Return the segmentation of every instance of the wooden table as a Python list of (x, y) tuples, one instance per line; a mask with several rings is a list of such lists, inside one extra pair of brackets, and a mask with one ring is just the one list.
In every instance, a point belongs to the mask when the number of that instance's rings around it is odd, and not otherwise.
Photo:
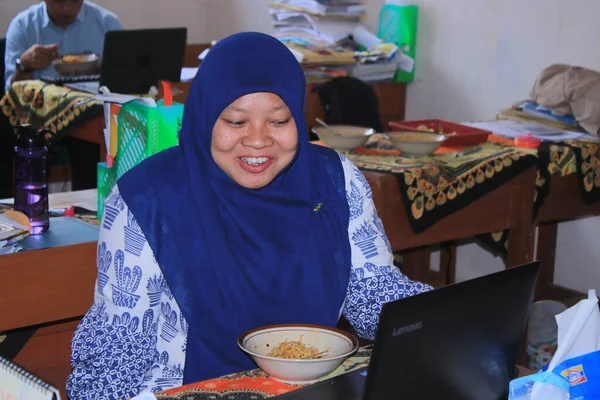
[[(455, 256), (451, 244), (456, 240), (501, 230), (509, 230), (510, 245), (508, 250), (507, 267), (514, 267), (533, 260), (534, 239), (532, 222), (534, 187), (536, 172), (535, 166), (529, 169), (493, 191), (474, 201), (464, 208), (444, 218), (420, 234), (415, 234), (410, 227), (396, 177), (390, 174), (370, 172), (364, 173), (372, 188), (374, 202), (379, 215), (382, 219), (388, 237), (394, 250), (405, 250), (403, 257), (403, 272), (413, 279), (427, 282), (437, 287), (453, 282), (455, 270)], [(431, 250), (429, 245), (443, 244), (439, 273), (430, 269), (429, 259)], [(449, 244), (446, 251), (444, 244)]]
[[(60, 389), (62, 397), (66, 399), (65, 382), (70, 370), (70, 348), (72, 336), (82, 315), (86, 313), (92, 303), (96, 274), (96, 242), (79, 244), (0, 256), (0, 332), (33, 326), (39, 326), (38, 330), (16, 357), (15, 362)], [(72, 205), (96, 210), (96, 190), (54, 194), (49, 195), (49, 204), (51, 208), (66, 208)]]
[[(78, 321), (91, 305), (96, 277), (96, 242), (77, 245), (20, 253), (0, 257), (0, 291), (3, 295), (0, 301), (0, 331), (35, 325), (45, 324), (19, 354), (14, 361), (62, 389), (69, 371), (70, 341)], [(445, 260), (445, 269), (436, 274), (429, 270), (429, 263), (424, 261), (424, 257), (429, 255), (427, 248), (421, 247), (499, 230), (509, 229), (512, 244), (509, 250), (509, 267), (532, 260), (533, 240), (531, 222), (533, 193), (535, 178), (535, 168), (531, 168), (497, 189), (438, 222), (421, 234), (414, 234), (407, 219), (396, 177), (389, 174), (366, 172), (366, 176), (372, 187), (374, 201), (394, 249), (399, 250), (411, 249), (405, 257), (405, 273), (413, 278), (431, 282), (436, 286), (444, 285), (453, 267), (451, 260)], [(95, 203), (84, 207), (95, 209)]]
[(600, 215), (600, 202), (590, 205), (585, 203), (581, 195), (581, 178), (578, 173), (565, 176), (553, 175), (550, 182), (550, 192), (545, 198), (537, 217), (537, 226), (539, 227), (537, 243), (537, 257), (541, 263), (541, 268), (536, 297), (540, 299), (553, 299), (561, 301), (569, 300), (586, 295), (564, 288), (554, 284), (554, 273), (558, 226), (559, 222), (591, 216)]

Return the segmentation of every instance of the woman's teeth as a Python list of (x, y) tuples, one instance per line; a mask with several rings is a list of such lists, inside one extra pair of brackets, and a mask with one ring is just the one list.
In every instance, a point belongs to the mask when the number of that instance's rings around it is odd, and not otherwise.
[(268, 161), (268, 158), (266, 157), (243, 157), (242, 160), (248, 164), (253, 165), (259, 165), (263, 164)]

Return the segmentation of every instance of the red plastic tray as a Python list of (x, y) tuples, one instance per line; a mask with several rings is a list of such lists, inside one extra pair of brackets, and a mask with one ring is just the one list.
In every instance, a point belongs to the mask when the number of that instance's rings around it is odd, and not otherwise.
[(444, 142), (443, 146), (454, 146), (467, 145), (486, 142), (491, 132), (476, 128), (452, 122), (439, 119), (431, 119), (427, 120), (401, 121), (395, 121), (389, 122), (389, 128), (393, 131), (412, 130), (419, 129), (425, 126), (429, 129), (433, 129), (434, 133), (443, 133), (448, 135), (448, 139)]

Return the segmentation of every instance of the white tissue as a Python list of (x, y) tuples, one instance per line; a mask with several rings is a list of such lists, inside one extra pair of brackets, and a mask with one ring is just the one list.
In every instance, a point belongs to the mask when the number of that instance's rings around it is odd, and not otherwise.
[(590, 290), (588, 294), (588, 299), (580, 301), (579, 303), (556, 316), (556, 320), (558, 325), (558, 345), (557, 350), (553, 358), (549, 364), (548, 370), (551, 371), (562, 362), (569, 359), (600, 350), (600, 312), (598, 306), (598, 299), (595, 290)]
[[(558, 328), (558, 346), (554, 356), (548, 366), (548, 371), (552, 371), (564, 361), (590, 353), (594, 352), (600, 349), (600, 313), (596, 291), (592, 289), (588, 293), (588, 299), (582, 300), (574, 306), (559, 314), (556, 317)], [(547, 388), (539, 383), (535, 383), (532, 388), (530, 400), (544, 400), (549, 399)]]

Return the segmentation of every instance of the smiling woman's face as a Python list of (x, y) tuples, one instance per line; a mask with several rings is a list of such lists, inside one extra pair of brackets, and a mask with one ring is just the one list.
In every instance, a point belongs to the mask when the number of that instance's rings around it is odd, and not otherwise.
[(272, 182), (282, 170), (288, 166), (295, 156), (298, 144), (298, 134), (296, 124), (289, 109), (280, 97), (272, 93), (261, 92), (249, 94), (239, 98), (224, 109), (214, 126), (212, 134), (211, 153), (215, 163), (234, 181), (247, 189), (258, 189), (266, 186)]

